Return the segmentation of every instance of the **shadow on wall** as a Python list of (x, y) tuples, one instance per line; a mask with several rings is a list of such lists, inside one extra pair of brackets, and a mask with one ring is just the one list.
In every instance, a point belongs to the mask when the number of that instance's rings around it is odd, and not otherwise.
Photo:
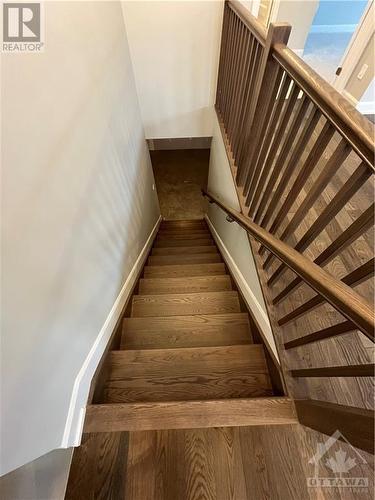
[(113, 2), (93, 2), (88, 13), (87, 3), (49, 3), (45, 5), (48, 50), (40, 57), (6, 57), (3, 62), (3, 174), (2, 303), (4, 314), (2, 320), (2, 387), (3, 405), (2, 466), (5, 473), (61, 446), (75, 379), (105, 322), (122, 287), (159, 216), (157, 196), (152, 187), (154, 180), (140, 116), (120, 4)]

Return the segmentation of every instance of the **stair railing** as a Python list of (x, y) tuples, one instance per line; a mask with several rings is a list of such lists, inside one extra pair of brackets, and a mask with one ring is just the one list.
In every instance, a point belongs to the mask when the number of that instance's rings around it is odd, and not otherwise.
[[(317, 292), (317, 297), (327, 301), (346, 318), (352, 329), (356, 327), (373, 341), (375, 324), (373, 310), (370, 304), (347, 285), (335, 278), (326, 271), (255, 223), (250, 218), (231, 208), (214, 195), (202, 189), (202, 194), (218, 206), (234, 221), (239, 225), (298, 276)], [(373, 412), (366, 409), (335, 404), (323, 401), (309, 400), (297, 400), (295, 403), (300, 422), (327, 434), (332, 434), (339, 428), (344, 431), (347, 438), (354, 445), (372, 453), (374, 452), (374, 429)], [(296, 370), (291, 370), (290, 375), (295, 378), (304, 377), (372, 377), (374, 373), (374, 364), (359, 364), (340, 366), (312, 368)], [(309, 343), (340, 334), (336, 329), (332, 329), (323, 335), (313, 337)]]
[[(243, 227), (259, 244), (256, 249), (256, 260), (263, 276), (271, 306), (281, 308), (284, 312), (275, 319), (278, 328), (303, 319), (324, 303), (330, 304), (339, 314), (340, 322), (291, 340), (280, 339), (284, 349), (288, 351), (357, 330), (373, 341), (374, 319), (370, 281), (374, 273), (373, 236), (371, 232), (374, 225), (374, 126), (331, 86), (286, 46), (292, 28), (286, 23), (271, 24), (267, 32), (240, 2), (225, 1), (216, 100), (216, 109), (238, 191), (242, 215), (225, 205), (212, 193), (204, 193)], [(311, 415), (319, 415), (314, 421), (321, 432), (329, 431), (337, 422), (332, 415), (345, 422), (348, 435), (351, 419), (362, 419), (368, 430), (368, 410), (327, 402), (310, 400), (297, 403), (303, 423), (312, 427)], [(368, 377), (375, 373), (372, 363), (320, 368), (291, 369), (289, 375), (295, 380), (307, 380), (317, 377)], [(296, 307), (295, 294), (306, 284), (318, 293)], [(360, 438), (352, 437), (357, 446), (371, 449), (369, 435), (363, 430)], [(335, 264), (339, 258), (345, 263), (340, 269), (341, 276), (335, 276), (323, 268)], [(322, 412), (327, 411), (324, 430)], [(365, 434), (367, 444), (359, 443)], [(361, 287), (361, 292), (355, 291), (353, 287)]]

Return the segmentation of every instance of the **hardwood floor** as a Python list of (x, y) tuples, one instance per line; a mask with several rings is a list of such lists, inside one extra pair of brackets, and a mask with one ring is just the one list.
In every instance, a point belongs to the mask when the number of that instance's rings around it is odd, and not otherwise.
[[(83, 444), (75, 451), (66, 499), (111, 498), (133, 500), (235, 499), (240, 500), (270, 498), (307, 498), (307, 489), (297, 444), (297, 422), (292, 401), (284, 396), (274, 397), (268, 364), (262, 344), (254, 344), (252, 331), (255, 327), (243, 307), (238, 293), (206, 226), (203, 221), (163, 223), (132, 301), (129, 318), (124, 318), (120, 348), (108, 354), (103, 372), (105, 377), (100, 394), (87, 409)], [(186, 245), (186, 241), (205, 241), (203, 245)], [(199, 239), (189, 238), (199, 230)], [(167, 240), (169, 246), (159, 246)]]
[[(299, 438), (294, 425), (286, 426), (234, 427), (203, 429), (146, 431), (126, 433), (110, 433), (90, 434), (85, 437), (81, 454), (75, 454), (72, 469), (81, 472), (70, 477), (66, 500), (90, 499), (143, 500), (287, 500), (304, 500), (309, 498), (299, 447)], [(128, 449), (127, 453), (126, 442), (128, 438)]]
[[(107, 378), (99, 399), (87, 408), (84, 437), (81, 446), (75, 450), (66, 496), (67, 500), (105, 499), (122, 500), (273, 500), (372, 499), (373, 473), (373, 457), (363, 452), (364, 462), (357, 461), (357, 471), (369, 480), (369, 487), (358, 492), (335, 488), (307, 487), (307, 480), (315, 471), (310, 462), (324, 436), (296, 423), (290, 399), (273, 397), (262, 346), (253, 343), (252, 324), (242, 307), (223, 262), (194, 264), (188, 263), (159, 265), (152, 261), (147, 263), (131, 308), (131, 317), (124, 318), (120, 350), (109, 353), (105, 371)], [(152, 255), (174, 255), (219, 254), (215, 251), (205, 252), (189, 243), (196, 240), (164, 239), (163, 235), (155, 241)], [(341, 391), (347, 387), (346, 400), (353, 397), (348, 379), (333, 380), (310, 379), (310, 389), (316, 380), (317, 395), (324, 391), (325, 397), (337, 397), (337, 382)], [(348, 444), (339, 442), (332, 449), (336, 452), (344, 451), (349, 458), (357, 459)], [(203, 222), (179, 223), (187, 231), (205, 227)], [(323, 461), (318, 471), (326, 478), (332, 472)], [(215, 248), (208, 232), (203, 248)], [(345, 334), (334, 341), (345, 351)], [(306, 357), (300, 361), (304, 368), (316, 361)], [(333, 348), (328, 354), (334, 358), (339, 353)], [(356, 359), (363, 360), (360, 347)], [(168, 246), (160, 246), (160, 241), (168, 241)], [(180, 230), (168, 228), (168, 233)]]

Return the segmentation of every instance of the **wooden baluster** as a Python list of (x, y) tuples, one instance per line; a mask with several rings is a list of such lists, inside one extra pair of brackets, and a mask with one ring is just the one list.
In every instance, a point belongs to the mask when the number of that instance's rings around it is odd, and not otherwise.
[(228, 124), (229, 136), (231, 147), (233, 143), (234, 138), (234, 134), (233, 123), (236, 117), (236, 113), (238, 104), (239, 93), (241, 84), (242, 68), (244, 64), (244, 50), (246, 39), (247, 28), (246, 28), (241, 21), (239, 28), (239, 37), (238, 46), (236, 49), (234, 66), (235, 76), (231, 101), (230, 104), (230, 116)]
[[(321, 114), (317, 109), (313, 108), (307, 123), (307, 126), (303, 129), (289, 160), (279, 183), (273, 195), (269, 201), (264, 194), (255, 217), (256, 221), (259, 222), (262, 227), (266, 227), (271, 217), (275, 212), (276, 207), (281, 198), (300, 158), (310, 139), (321, 116)], [(265, 214), (261, 219), (261, 211), (263, 211), (266, 210)], [(265, 188), (270, 192), (270, 189)], [(273, 187), (271, 184), (271, 191)], [(268, 208), (266, 208), (268, 202)]]
[(248, 70), (250, 62), (250, 58), (251, 40), (252, 36), (249, 30), (246, 30), (244, 35), (245, 41), (244, 53), (241, 59), (241, 68), (239, 73), (240, 77), (240, 83), (238, 92), (234, 107), (233, 119), (232, 126), (233, 130), (232, 151), (236, 160), (235, 152), (240, 136), (242, 132), (238, 125), (239, 123), (239, 118), (241, 111), (244, 107), (245, 89), (246, 87)]
[[(349, 286), (356, 286), (360, 284), (368, 279), (374, 275), (374, 267), (375, 259), (373, 258), (344, 277), (341, 281)], [(284, 325), (294, 320), (319, 306), (321, 304), (325, 301), (324, 297), (321, 295), (317, 295), (281, 318), (278, 322), (280, 326)]]
[(232, 55), (232, 71), (233, 75), (229, 91), (228, 110), (228, 117), (226, 125), (228, 139), (231, 145), (232, 139), (232, 134), (231, 123), (233, 116), (233, 104), (235, 100), (236, 96), (238, 80), (238, 68), (241, 52), (241, 48), (243, 41), (243, 31), (245, 28), (241, 20), (238, 18), (236, 21), (236, 31), (235, 44), (234, 49)]
[(269, 147), (275, 139), (275, 133), (278, 129), (281, 118), (285, 113), (287, 106), (286, 102), (287, 94), (291, 86), (294, 87), (294, 84), (289, 76), (283, 73), (283, 81), (279, 85), (275, 85), (272, 96), (269, 102), (269, 108), (266, 112), (267, 116), (269, 116), (269, 120), (263, 122), (263, 129), (260, 135), (260, 144), (255, 147), (259, 154), (253, 155), (254, 165), (253, 173), (247, 177), (244, 187), (244, 194), (246, 194), (250, 184), (254, 178), (258, 179), (261, 170), (268, 153)]
[[(253, 158), (255, 166), (254, 170), (254, 174), (252, 177), (251, 182), (245, 183), (244, 190), (244, 194), (248, 194), (246, 201), (246, 206), (251, 203), (253, 194), (259, 178), (260, 169), (263, 167), (263, 171), (269, 174), (275, 159), (279, 147), (284, 135), (296, 103), (299, 92), (299, 88), (293, 82), (290, 94), (285, 103), (283, 112), (280, 118), (280, 120), (274, 133), (272, 142), (266, 158), (265, 164), (259, 163), (255, 164), (255, 158), (253, 154)], [(259, 147), (256, 144), (256, 149)], [(262, 189), (263, 185), (259, 187)], [(271, 174), (273, 177), (274, 173)]]
[(228, 55), (228, 37), (229, 15), (229, 8), (226, 2), (224, 5), (223, 22), (222, 35), (220, 53), (219, 65), (218, 78), (216, 100), (216, 106), (219, 110), (221, 115), (223, 104), (223, 88), (227, 57)]
[(248, 108), (252, 89), (253, 69), (254, 69), (255, 59), (258, 43), (253, 35), (250, 32), (250, 44), (249, 49), (248, 64), (246, 70), (246, 78), (243, 103), (240, 110), (237, 127), (240, 132), (238, 135), (238, 140), (234, 143), (233, 154), (236, 161), (236, 165), (240, 171), (240, 162), (239, 153), (244, 136), (243, 126), (244, 120), (247, 115)]
[(374, 377), (374, 369), (375, 365), (371, 364), (361, 364), (359, 365), (349, 365), (343, 366), (325, 367), (317, 368), (299, 369), (291, 370), (291, 376), (294, 377)]
[[(374, 225), (374, 213), (375, 205), (373, 204), (360, 216), (335, 240), (314, 260), (314, 263), (321, 266), (324, 266), (340, 253), (345, 248), (362, 235), (366, 231)], [(278, 304), (281, 300), (285, 299), (302, 281), (300, 277), (296, 277), (293, 281), (288, 284), (273, 300), (274, 305)]]
[(283, 347), (287, 350), (323, 340), (345, 334), (356, 330), (356, 326), (350, 321), (348, 320), (334, 325), (312, 333), (303, 337), (301, 337), (285, 343)]
[[(295, 139), (296, 133), (291, 134), (296, 128), (295, 122), (301, 113), (301, 108), (307, 108), (309, 103), (305, 95), (298, 101), (295, 99), (293, 104), (291, 98), (296, 90), (298, 98), (299, 90), (294, 87), (285, 106), (283, 117), (276, 128), (276, 123), (273, 127), (274, 134), (272, 143), (268, 144), (264, 152), (258, 157), (257, 162), (262, 162), (264, 166), (256, 188), (252, 180), (253, 187), (250, 186), (247, 202), (249, 206), (249, 215), (253, 216), (261, 196), (265, 189), (266, 183), (268, 181), (267, 187), (271, 181), (276, 182), (284, 165), (285, 159), (285, 151), (288, 143), (288, 152), (291, 148), (291, 144)], [(291, 126), (288, 129), (288, 124), (292, 116)], [(255, 191), (251, 200), (251, 192)], [(264, 146), (266, 146), (267, 137), (264, 142)], [(289, 115), (289, 109), (291, 109), (291, 113)]]
[(226, 131), (229, 136), (229, 132), (228, 128), (231, 111), (231, 106), (234, 94), (235, 81), (237, 76), (236, 59), (238, 55), (238, 48), (240, 41), (240, 30), (241, 20), (235, 15), (234, 24), (234, 29), (233, 46), (231, 50), (230, 62), (230, 66), (229, 70), (230, 74), (230, 78), (228, 90), (228, 97), (225, 112), (225, 118), (226, 116), (225, 125)]
[(259, 180), (259, 174), (262, 169), (269, 172), (274, 161), (277, 151), (290, 118), (298, 96), (299, 90), (293, 81), (290, 91), (290, 95), (285, 101), (280, 118), (272, 139), (271, 147), (267, 154), (266, 164), (258, 164), (257, 159), (257, 151), (259, 151), (264, 137), (260, 137), (260, 142), (257, 144), (253, 144), (255, 152), (252, 156), (252, 164), (254, 165), (253, 172), (246, 180), (244, 187), (244, 195), (247, 196), (245, 204), (249, 205), (252, 199), (252, 195)]
[[(303, 252), (322, 231), (326, 226), (337, 214), (370, 177), (372, 174), (366, 163), (363, 162), (352, 175), (310, 227), (301, 239), (295, 246), (296, 251)], [(276, 278), (272, 276), (267, 283), (271, 285), (275, 280), (280, 275), (284, 269), (281, 265), (274, 273), (278, 272)]]
[[(274, 235), (288, 213), (291, 207), (317, 163), (322, 156), (335, 131), (335, 129), (327, 122), (324, 126), (309, 154), (288, 194), (286, 199), (275, 217), (273, 222), (269, 231)], [(259, 251), (261, 255), (265, 247), (261, 247)], [(268, 267), (268, 261), (266, 266), (264, 267)]]
[[(281, 234), (280, 239), (284, 241), (291, 235), (300, 224), (309, 210), (316, 201), (339, 168), (340, 168), (350, 153), (352, 148), (347, 144), (345, 140), (341, 140), (339, 144), (322, 171), (311, 188), (307, 193), (303, 201), (296, 211), (290, 222)], [(272, 260), (270, 257), (265, 264), (265, 268), (270, 265)], [(274, 275), (270, 278), (269, 283), (273, 283), (277, 276)]]
[[(261, 179), (258, 186), (258, 192), (254, 195), (254, 199), (250, 207), (249, 213), (253, 215), (254, 221), (259, 222), (260, 215), (263, 211), (267, 200), (269, 200), (272, 191), (285, 165), (286, 159), (288, 155), (293, 148), (293, 144), (310, 105), (308, 98), (304, 94), (300, 100), (300, 101), (298, 110), (295, 115), (291, 125), (284, 140), (280, 153), (276, 159), (276, 163), (271, 175), (267, 176), (265, 175)], [(260, 186), (264, 186), (264, 190), (261, 198), (260, 199), (261, 191)]]
[[(256, 84), (251, 102), (247, 124), (247, 130), (252, 131), (248, 135), (245, 157), (249, 155), (247, 164), (251, 166), (251, 156), (253, 153), (252, 144), (257, 144), (259, 141), (260, 133), (264, 120), (268, 120), (269, 116), (264, 116), (269, 104), (270, 99), (276, 82), (279, 69), (278, 65), (272, 56), (272, 52), (273, 46), (277, 43), (287, 43), (291, 31), (291, 27), (288, 23), (271, 24), (268, 31), (267, 38), (257, 76)], [(244, 182), (247, 172), (245, 168), (239, 177), (240, 186)]]
[(255, 41), (254, 59), (251, 72), (251, 79), (249, 97), (243, 123), (241, 138), (238, 155), (237, 154), (238, 160), (239, 170), (237, 180), (237, 184), (240, 185), (241, 180), (244, 175), (244, 169), (246, 160), (246, 156), (245, 154), (250, 133), (250, 112), (254, 98), (255, 87), (260, 64), (261, 60), (262, 48), (259, 42)]
[(226, 121), (227, 117), (226, 113), (229, 96), (229, 92), (230, 82), (232, 75), (231, 68), (232, 60), (233, 60), (232, 56), (234, 44), (234, 33), (235, 24), (236, 16), (230, 8), (229, 13), (229, 23), (228, 46), (228, 57), (227, 59), (224, 74), (225, 72), (225, 82), (223, 90), (224, 99), (223, 102), (223, 107), (221, 115), (225, 127), (226, 129)]
[(338, 280), (326, 271), (306, 257), (255, 223), (249, 218), (233, 209), (212, 194), (202, 190), (202, 193), (223, 210), (236, 222), (283, 262), (338, 311), (345, 317), (350, 320), (364, 333), (369, 336), (372, 336), (375, 329), (375, 320), (372, 305), (342, 281)]
[[(285, 241), (295, 230), (300, 224), (310, 209), (314, 204), (328, 184), (350, 154), (351, 148), (345, 140), (341, 140), (337, 147), (308, 192), (300, 206), (297, 209), (294, 215), (280, 237), (281, 240)], [(270, 285), (275, 282), (281, 275), (282, 266), (280, 266), (272, 275), (268, 281)]]

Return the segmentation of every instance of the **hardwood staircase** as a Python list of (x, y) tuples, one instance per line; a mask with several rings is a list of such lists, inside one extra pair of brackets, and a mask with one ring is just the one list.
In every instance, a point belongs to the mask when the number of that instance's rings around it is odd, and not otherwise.
[(201, 220), (186, 221), (163, 221), (131, 304), (131, 314), (123, 322), (120, 350), (110, 351), (107, 361), (107, 378), (98, 401), (87, 408), (85, 432), (97, 432), (275, 424), (297, 423), (291, 399), (284, 397), (274, 397), (263, 346), (262, 344), (254, 344), (248, 314), (241, 304), (240, 297), (205, 222)]

